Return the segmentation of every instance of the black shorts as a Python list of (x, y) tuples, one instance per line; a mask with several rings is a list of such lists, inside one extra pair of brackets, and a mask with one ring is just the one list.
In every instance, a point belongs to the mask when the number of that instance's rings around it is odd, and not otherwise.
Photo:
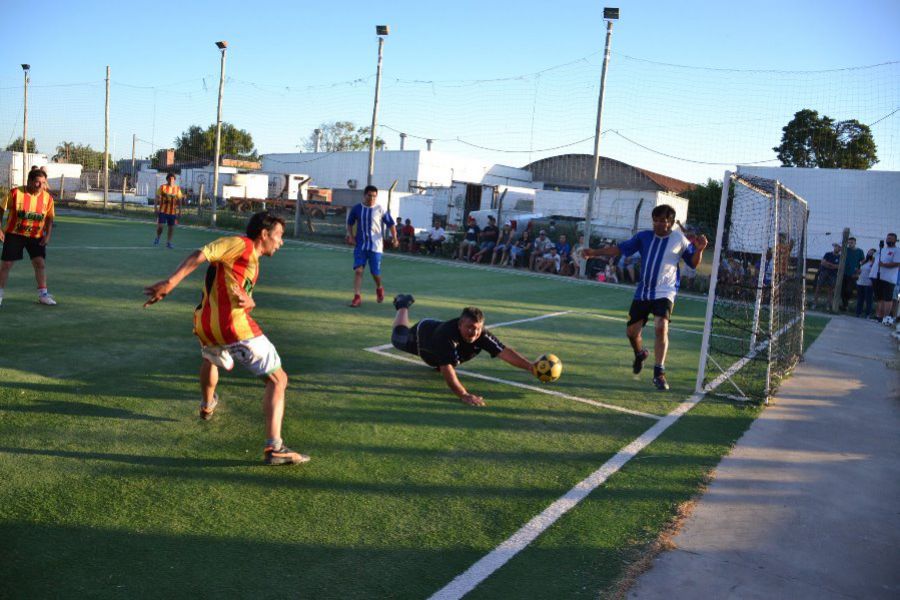
[(893, 300), (893, 293), (895, 285), (890, 282), (878, 279), (872, 279), (874, 297), (876, 301), (883, 301), (885, 302)]
[(40, 244), (41, 238), (33, 238), (24, 236), (17, 234), (7, 233), (3, 245), (1, 261), (18, 261), (23, 259), (23, 250), (27, 250), (28, 254), (31, 259), (46, 257), (46, 246)]
[(646, 324), (650, 315), (658, 316), (670, 320), (674, 305), (672, 301), (665, 298), (652, 300), (633, 300), (629, 312), (629, 320), (627, 325), (631, 325), (638, 322), (642, 322), (642, 326)]
[(393, 328), (391, 339), (392, 345), (399, 350), (415, 355), (418, 355), (417, 339), (415, 335), (411, 335), (411, 331), (409, 327), (402, 325), (398, 325)]

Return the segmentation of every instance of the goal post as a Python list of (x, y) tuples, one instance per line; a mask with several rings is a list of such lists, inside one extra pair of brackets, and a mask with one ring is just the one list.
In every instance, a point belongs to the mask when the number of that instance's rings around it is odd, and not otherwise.
[(726, 171), (723, 182), (705, 323), (696, 383), (696, 392), (712, 393), (743, 401), (766, 402), (801, 358), (803, 346), (803, 329), (805, 313), (805, 269), (807, 204), (803, 199), (777, 181)]

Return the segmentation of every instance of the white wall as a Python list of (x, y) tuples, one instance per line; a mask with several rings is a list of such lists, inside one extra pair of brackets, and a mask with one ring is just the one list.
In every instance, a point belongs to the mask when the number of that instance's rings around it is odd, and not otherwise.
[[(25, 185), (25, 179), (22, 174), (23, 162), (23, 153), (19, 152), (3, 151), (0, 154), (0, 186), (7, 187), (13, 187)], [(46, 154), (28, 152), (27, 170), (34, 166), (44, 166), (50, 162)]]
[(831, 243), (841, 243), (843, 227), (849, 227), (851, 234), (857, 238), (857, 246), (865, 250), (878, 247), (878, 243), (887, 233), (900, 231), (900, 172), (894, 171), (823, 169), (744, 166), (738, 166), (738, 172), (776, 180), (807, 201), (810, 213), (808, 225), (807, 254), (810, 259), (819, 259), (831, 249)]
[[(366, 186), (368, 171), (368, 151), (357, 152), (265, 154), (262, 158), (262, 170), (269, 173), (306, 173), (312, 177), (311, 184), (319, 187), (348, 188), (348, 179), (356, 179), (356, 189), (362, 190)], [(396, 178), (398, 182), (397, 191), (408, 191), (408, 181), (417, 179), (418, 161), (418, 151), (376, 151), (375, 156), (375, 169), (373, 184), (380, 189), (388, 189)]]

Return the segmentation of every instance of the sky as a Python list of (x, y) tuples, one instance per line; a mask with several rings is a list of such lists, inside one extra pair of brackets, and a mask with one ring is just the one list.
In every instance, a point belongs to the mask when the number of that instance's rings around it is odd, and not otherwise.
[[(247, 2), (187, 2), (176, 5), (99, 2), (47, 2), (38, 10), (20, 2), (4, 8), (7, 24), (40, 20), (36, 43), (5, 44), (0, 63), (0, 141), (5, 144), (21, 134), (22, 62), (31, 64), (29, 135), (35, 134), (41, 151), (50, 153), (63, 137), (102, 148), (102, 103), (105, 66), (112, 68), (113, 155), (130, 157), (132, 132), (140, 139), (139, 155), (167, 145), (189, 125), (214, 123), (219, 68), (218, 40), (228, 40), (224, 119), (252, 132), (260, 153), (300, 151), (309, 131), (319, 123), (347, 118), (364, 125), (371, 117), (377, 42), (373, 26), (388, 23), (392, 32), (385, 40), (381, 122), (389, 127), (378, 132), (396, 150), (398, 130), (412, 133), (409, 147), (424, 147), (424, 137), (433, 137), (441, 150), (471, 154), (516, 166), (555, 152), (591, 152), (605, 29), (601, 3), (572, 0), (557, 2), (461, 0), (453, 2), (266, 2), (257, 9)], [(897, 65), (829, 74), (820, 71), (900, 62), (900, 1), (746, 1), (739, 6), (715, 2), (619, 1), (621, 16), (614, 24), (604, 112), (604, 136), (600, 153), (695, 182), (722, 170), (729, 161), (772, 160), (781, 128), (796, 109), (817, 108), (836, 118), (874, 122), (900, 106)], [(876, 168), (900, 170), (900, 112), (873, 127), (882, 161)], [(735, 128), (734, 123), (755, 120), (758, 124)]]

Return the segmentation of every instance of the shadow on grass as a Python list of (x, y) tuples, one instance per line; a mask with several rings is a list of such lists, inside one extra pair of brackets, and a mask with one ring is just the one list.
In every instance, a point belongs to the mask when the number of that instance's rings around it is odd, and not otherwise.
[[(80, 402), (70, 401), (35, 400), (29, 405), (19, 405), (0, 407), (0, 412), (39, 413), (73, 416), (94, 417), (116, 419), (123, 419), (145, 421), (174, 422), (178, 419), (141, 414), (130, 410)], [(47, 386), (37, 386), (17, 384), (16, 387), (26, 388), (39, 387), (43, 388)]]
[(18, 448), (0, 446), (0, 453), (4, 453), (37, 456), (42, 456), (83, 460), (93, 460), (124, 463), (135, 465), (157, 467), (193, 468), (246, 467), (262, 463), (244, 460), (176, 457), (162, 456), (133, 455), (95, 452), (84, 452), (60, 450)]

